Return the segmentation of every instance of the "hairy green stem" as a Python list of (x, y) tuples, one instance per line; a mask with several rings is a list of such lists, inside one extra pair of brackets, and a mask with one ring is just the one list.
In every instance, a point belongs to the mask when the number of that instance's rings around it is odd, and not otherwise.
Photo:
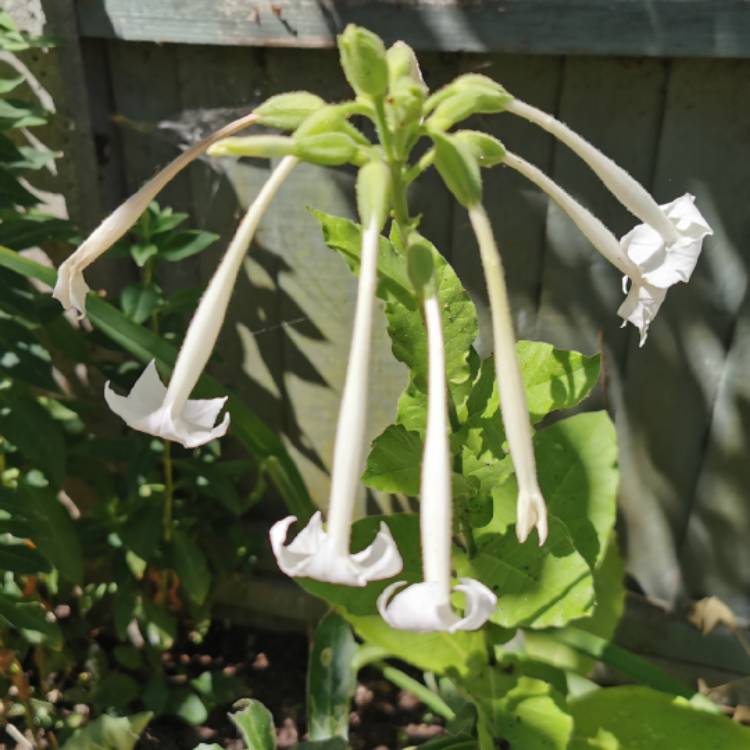
[(398, 687), (411, 693), (433, 712), (449, 721), (455, 719), (455, 713), (442, 698), (418, 681), (402, 671), (379, 660), (372, 665), (380, 670), (384, 677)]

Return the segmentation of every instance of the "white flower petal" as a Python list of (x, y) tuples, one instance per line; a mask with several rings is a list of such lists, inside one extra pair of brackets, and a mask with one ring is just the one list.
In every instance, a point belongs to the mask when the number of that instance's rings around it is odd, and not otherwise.
[(56, 283), (52, 293), (53, 298), (58, 299), (65, 310), (73, 309), (77, 311), (79, 319), (84, 317), (86, 296), (89, 291), (89, 287), (86, 282), (81, 271), (76, 263), (71, 262), (71, 257), (61, 264), (58, 270)]
[(379, 597), (377, 603), (379, 612), (384, 621), (393, 628), (418, 632), (448, 631), (452, 633), (461, 630), (475, 630), (481, 627), (493, 613), (497, 602), (496, 596), (483, 584), (473, 579), (462, 578), (459, 585), (453, 589), (464, 594), (466, 605), (466, 617), (459, 618), (445, 599), (443, 588), (438, 582), (423, 582), (409, 585), (397, 593), (398, 589), (404, 586), (404, 582), (397, 582), (387, 587)]
[(521, 488), (517, 498), (517, 517), (516, 530), (517, 538), (521, 543), (525, 542), (532, 530), (536, 528), (538, 532), (539, 544), (543, 545), (546, 540), (548, 531), (546, 505), (538, 486), (530, 490)]
[(644, 284), (633, 283), (625, 300), (618, 310), (618, 315), (638, 328), (640, 332), (640, 340), (639, 345), (643, 346), (646, 340), (649, 327), (665, 298), (667, 290)]
[(319, 511), (313, 515), (308, 524), (289, 545), (284, 545), (289, 527), (298, 519), (290, 516), (274, 524), (270, 532), (271, 545), (279, 567), (284, 573), (292, 577), (306, 577), (325, 582), (360, 587), (366, 586), (370, 581), (389, 578), (397, 574), (404, 567), (396, 544), (386, 524), (382, 523), (378, 533), (370, 546), (355, 555), (343, 554), (337, 549), (333, 539), (323, 531), (321, 515)]
[(165, 439), (177, 442), (188, 448), (194, 448), (224, 435), (228, 429), (230, 418), (228, 413), (221, 423), (214, 426), (215, 420), (226, 401), (226, 397), (206, 400), (188, 400), (179, 413), (173, 413), (173, 405), (164, 401), (167, 391), (159, 378), (154, 361), (152, 359), (127, 396), (118, 395), (111, 389), (109, 381), (105, 385), (105, 399), (110, 408), (117, 414), (132, 428)]

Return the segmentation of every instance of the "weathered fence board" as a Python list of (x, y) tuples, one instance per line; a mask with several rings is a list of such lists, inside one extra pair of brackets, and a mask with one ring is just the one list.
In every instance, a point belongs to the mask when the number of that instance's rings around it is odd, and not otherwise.
[[(398, 35), (428, 49), (608, 54), (608, 58), (525, 55), (424, 55), (424, 74), (433, 88), (459, 71), (480, 70), (499, 79), (518, 96), (561, 116), (655, 191), (662, 203), (689, 189), (716, 230), (690, 284), (672, 289), (643, 350), (630, 330), (618, 330), (619, 280), (547, 198), (508, 169), (485, 172), (486, 201), (505, 257), (518, 332), (589, 352), (602, 348), (608, 372), (605, 404), (615, 413), (621, 449), (622, 498), (630, 570), (649, 593), (670, 600), (719, 592), (743, 615), (750, 615), (747, 569), (749, 419), (747, 379), (750, 307), (747, 298), (750, 100), (747, 95), (750, 61), (614, 59), (615, 54), (748, 56), (748, 3), (656, 2), (566, 3), (564, 8), (550, 0), (469, 3), (280, 2), (276, 15), (269, 5), (233, 2), (113, 0), (76, 2), (85, 59), (103, 61), (90, 82), (108, 80), (112, 113), (136, 122), (117, 121), (121, 159), (102, 166), (110, 188), (122, 178), (131, 192), (185, 144), (279, 90), (306, 87), (332, 100), (347, 95), (334, 50), (260, 49), (260, 45), (325, 46), (345, 21), (381, 12), (371, 25), (391, 39)], [(318, 502), (325, 503), (336, 415), (345, 369), (356, 283), (342, 261), (324, 246), (315, 220), (304, 211), (305, 204), (352, 216), (352, 171), (330, 172), (306, 166), (294, 173), (260, 228), (233, 301), (214, 366), (289, 443)], [(272, 165), (266, 162), (206, 159), (192, 167), (165, 192), (162, 201), (190, 211), (196, 224), (223, 235), (215, 248), (169, 276), (166, 289), (206, 282), (219, 253)], [(509, 147), (547, 171), (596, 212), (619, 236), (635, 223), (572, 153), (531, 125), (506, 115), (480, 120)], [(423, 230), (450, 258), (477, 302), (481, 321), (487, 321), (484, 281), (463, 210), (454, 207), (433, 172), (412, 197), (425, 216)], [(379, 318), (372, 370), (370, 433), (374, 436), (390, 418), (405, 374), (391, 358), (383, 318)], [(105, 128), (102, 98), (97, 92), (96, 136)], [(201, 43), (190, 45), (135, 43), (134, 38)], [(523, 35), (531, 18), (538, 21), (534, 35)]]
[(478, 3), (453, 0), (286, 0), (267, 3), (250, 3), (239, 0), (158, 0), (77, 0), (81, 32), (88, 36), (183, 43), (305, 47), (333, 46), (335, 34), (349, 21), (370, 27), (390, 42), (403, 38), (417, 48), (450, 51), (568, 54), (740, 57), (750, 55), (750, 14), (745, 0), (611, 0), (606, 3), (588, 0), (484, 0)]

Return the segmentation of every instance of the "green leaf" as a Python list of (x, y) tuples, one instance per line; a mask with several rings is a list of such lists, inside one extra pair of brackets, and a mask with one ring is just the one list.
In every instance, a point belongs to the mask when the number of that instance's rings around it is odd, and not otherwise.
[(148, 260), (158, 254), (159, 250), (158, 246), (150, 242), (145, 243), (136, 243), (129, 247), (130, 256), (139, 268), (144, 267)]
[(0, 393), (0, 434), (17, 448), (25, 459), (34, 467), (43, 471), (48, 480), (56, 486), (60, 486), (65, 478), (66, 454), (65, 443), (61, 430), (46, 410), (34, 399), (24, 394), (21, 389), (14, 388)]
[(181, 688), (172, 692), (169, 698), (165, 712), (172, 714), (180, 718), (192, 726), (197, 726), (205, 722), (208, 717), (208, 711), (202, 699), (194, 692), (187, 688)]
[(321, 620), (316, 629), (308, 664), (307, 711), (308, 732), (311, 740), (325, 740), (335, 736), (347, 739), (351, 700), (356, 686), (356, 673), (353, 667), (357, 646), (349, 625), (336, 614), (330, 613)]
[(461, 631), (454, 633), (440, 632), (418, 633), (393, 629), (385, 623), (379, 615), (361, 616), (344, 613), (345, 617), (353, 626), (358, 635), (367, 642), (381, 647), (389, 654), (423, 670), (437, 673), (454, 672), (461, 674), (468, 674), (478, 669), (486, 660), (484, 634), (480, 631)]
[(219, 235), (201, 230), (188, 230), (171, 235), (166, 242), (160, 246), (159, 253), (159, 259), (171, 262), (177, 262), (197, 254), (208, 248), (220, 238)]
[(31, 538), (37, 548), (58, 570), (65, 579), (73, 583), (80, 584), (83, 579), (83, 556), (75, 524), (67, 511), (57, 498), (56, 493), (48, 487), (35, 487), (24, 481), (19, 483), (18, 490), (20, 502), (13, 512), (15, 517), (22, 518), (29, 526)]
[(10, 218), (4, 218), (0, 225), (0, 244), (16, 250), (21, 250), (51, 241), (69, 242), (75, 235), (73, 227), (69, 221), (37, 213), (28, 212), (21, 215), (17, 214)]
[(36, 550), (30, 548), (22, 543), (11, 544), (3, 542), (0, 546), (0, 570), (12, 572), (18, 575), (27, 575), (50, 571), (51, 567), (47, 559)]
[[(398, 253), (387, 239), (381, 237), (378, 264), (378, 296), (386, 302), (385, 310), (394, 356), (409, 367), (412, 378), (419, 390), (426, 391), (427, 373), (427, 343), (420, 310), (408, 276), (406, 257)], [(470, 378), (469, 351), (477, 333), (476, 313), (472, 302), (452, 268), (431, 244), (426, 243), (432, 248), (440, 301), (446, 351), (446, 372), (451, 391), (455, 385), (464, 383)], [(320, 223), (326, 244), (341, 254), (355, 274), (359, 271), (361, 244), (361, 231), (359, 225), (346, 219), (311, 210)]]
[(230, 714), (230, 718), (240, 732), (247, 746), (247, 750), (276, 750), (276, 738), (273, 717), (269, 710), (259, 701), (252, 699), (245, 699), (235, 704), (240, 710)]
[(551, 515), (548, 541), (540, 548), (532, 539), (523, 544), (518, 542), (514, 527), (502, 534), (485, 534), (478, 538), (478, 552), (471, 560), (461, 554), (454, 555), (456, 568), (461, 575), (479, 579), (498, 595), (498, 605), (490, 621), (506, 628), (524, 626), (533, 628), (560, 627), (568, 622), (591, 614), (594, 601), (593, 577), (585, 559), (575, 548), (565, 526)]
[(4, 95), (11, 92), (25, 80), (24, 76), (16, 76), (18, 77), (6, 78), (0, 78), (0, 95)]
[(177, 528), (173, 533), (172, 547), (175, 570), (187, 595), (196, 605), (204, 604), (210, 588), (211, 576), (205, 556), (201, 548), (186, 534)]
[(478, 674), (462, 681), (479, 713), (479, 732), (490, 739), (489, 747), (519, 748), (523, 750), (567, 750), (573, 730), (573, 720), (566, 710), (564, 699), (547, 682), (522, 675), (517, 676), (497, 667), (487, 667)]
[(136, 324), (143, 324), (159, 306), (163, 298), (160, 290), (154, 284), (145, 284), (140, 282), (128, 285), (121, 294), (121, 307), (126, 316)]
[(422, 439), (418, 433), (408, 431), (399, 424), (390, 426), (381, 434), (373, 442), (362, 481), (367, 486), (387, 492), (399, 492), (414, 496), (419, 494), (421, 464), (423, 448)]
[(6, 169), (0, 166), (0, 209), (9, 209), (17, 207), (28, 207), (36, 205), (39, 201), (37, 197), (23, 186), (18, 180), (18, 178)]
[(134, 551), (138, 556), (147, 561), (151, 560), (155, 553), (163, 532), (163, 523), (164, 501), (163, 496), (159, 495), (143, 499), (131, 507), (124, 525), (120, 531), (120, 536), (125, 546)]
[(97, 686), (94, 694), (93, 703), (97, 712), (115, 709), (120, 710), (125, 709), (131, 702), (140, 697), (141, 686), (130, 676), (116, 671), (112, 671), (105, 674)]
[(85, 727), (75, 732), (71, 738), (63, 745), (62, 750), (134, 750), (136, 744), (140, 735), (148, 724), (152, 717), (151, 712), (144, 712), (127, 717), (115, 717), (104, 715), (86, 725)]
[(7, 99), (0, 99), (0, 129), (6, 130), (12, 128), (31, 127), (45, 124), (47, 120), (46, 112), (40, 108), (29, 106), (26, 102), (22, 101)]
[[(673, 748), (681, 750), (746, 750), (750, 745), (750, 729), (732, 721), (718, 713), (711, 713), (693, 706), (688, 700), (658, 692), (647, 687), (629, 686), (596, 690), (569, 703), (575, 722), (575, 734), (570, 750), (589, 750), (593, 748), (613, 748), (617, 750), (648, 750), (659, 748)], [(614, 737), (617, 744), (603, 743), (608, 734)]]
[(40, 344), (38, 340), (28, 328), (9, 318), (0, 318), (0, 372), (29, 385), (51, 391), (57, 391), (58, 387), (52, 376), (52, 364), (49, 354)]
[(37, 602), (20, 600), (0, 593), (0, 622), (20, 632), (27, 642), (34, 644), (45, 644), (55, 650), (61, 650), (63, 643), (62, 634), (56, 620), (48, 620), (46, 610)]

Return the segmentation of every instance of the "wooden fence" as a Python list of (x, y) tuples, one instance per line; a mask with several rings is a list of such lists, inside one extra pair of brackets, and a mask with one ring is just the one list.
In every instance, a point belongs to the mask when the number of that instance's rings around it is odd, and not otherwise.
[[(750, 616), (750, 454), (750, 303), (747, 296), (750, 236), (750, 59), (750, 7), (745, 1), (511, 0), (484, 2), (384, 2), (200, 0), (50, 0), (43, 3), (51, 29), (65, 44), (46, 64), (61, 111), (58, 139), (68, 150), (69, 165), (62, 175), (74, 217), (89, 225), (173, 156), (181, 144), (278, 91), (306, 88), (334, 100), (348, 95), (332, 46), (335, 33), (348, 19), (367, 23), (391, 41), (399, 36), (421, 48), (424, 77), (433, 88), (461, 72), (478, 70), (499, 80), (521, 98), (556, 114), (627, 168), (664, 203), (689, 190), (714, 229), (691, 283), (672, 289), (643, 349), (632, 330), (619, 328), (620, 280), (554, 205), (516, 176), (497, 169), (486, 180), (486, 197), (507, 265), (518, 334), (604, 356), (606, 377), (588, 408), (607, 407), (616, 421), (621, 451), (621, 510), (630, 571), (649, 593), (670, 602), (717, 593), (743, 616)], [(270, 424), (284, 433), (316, 499), (325, 501), (334, 427), (350, 329), (354, 282), (342, 261), (326, 249), (305, 204), (344, 215), (352, 214), (352, 174), (303, 166), (288, 183), (261, 228), (235, 295), (221, 343), (218, 371)], [(269, 164), (223, 160), (198, 163), (164, 192), (163, 201), (191, 211), (196, 224), (228, 236), (242, 210), (269, 172)], [(634, 222), (573, 154), (538, 130), (505, 114), (479, 122), (566, 187), (617, 233), (622, 235)], [(476, 251), (464, 214), (432, 175), (412, 197), (425, 214), (425, 230), (456, 267), (478, 304), (487, 341), (486, 299)], [(382, 319), (377, 326), (370, 429), (374, 437), (391, 419), (405, 373), (392, 359)], [(217, 248), (169, 279), (170, 288), (205, 282), (221, 250)]]

